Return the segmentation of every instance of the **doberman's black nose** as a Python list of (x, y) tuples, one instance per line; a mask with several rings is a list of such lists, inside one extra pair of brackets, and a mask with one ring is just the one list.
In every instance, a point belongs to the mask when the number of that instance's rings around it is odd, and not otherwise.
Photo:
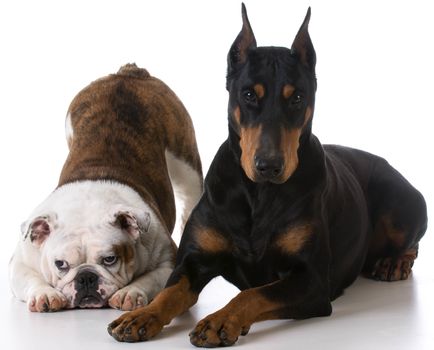
[(266, 180), (270, 180), (274, 179), (278, 177), (282, 174), (283, 170), (283, 166), (284, 166), (282, 157), (261, 157), (255, 156), (255, 164), (257, 172)]

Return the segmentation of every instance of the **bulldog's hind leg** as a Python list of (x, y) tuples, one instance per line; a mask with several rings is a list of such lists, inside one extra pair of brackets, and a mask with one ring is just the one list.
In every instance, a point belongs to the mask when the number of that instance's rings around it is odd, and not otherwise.
[(71, 148), (73, 137), (73, 130), (70, 111), (68, 111), (65, 122), (65, 134), (69, 150)]
[(170, 178), (173, 187), (177, 202), (177, 205), (182, 203), (181, 222), (180, 227), (182, 232), (186, 222), (192, 210), (195, 206), (200, 198), (203, 188), (203, 179), (200, 164), (195, 166), (190, 164), (185, 160), (176, 156), (170, 151), (166, 150), (165, 155)]

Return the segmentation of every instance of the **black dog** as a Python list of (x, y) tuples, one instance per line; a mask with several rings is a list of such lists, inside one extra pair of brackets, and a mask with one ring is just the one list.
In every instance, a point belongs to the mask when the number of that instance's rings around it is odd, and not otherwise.
[(240, 335), (246, 334), (251, 324), (262, 320), (288, 318), (297, 319), (330, 315), (332, 301), (362, 273), (375, 279), (390, 281), (405, 279), (409, 276), (413, 262), (417, 255), (419, 241), (426, 229), (427, 222), (425, 201), (420, 193), (383, 159), (363, 151), (337, 146), (322, 146), (311, 130), (316, 88), (315, 67), (316, 56), (308, 33), (309, 10), (291, 48), (258, 47), (243, 6), (243, 26), (228, 55), (227, 88), (229, 92), (229, 136), (219, 149), (206, 178), (204, 194), (187, 223), (180, 246), (175, 269), (165, 289), (147, 307), (125, 314), (109, 326), (109, 333), (119, 341), (141, 341), (153, 337), (176, 316), (190, 308), (197, 300), (199, 293), (213, 277), (220, 275), (243, 291), (222, 309), (200, 321), (189, 337), (195, 346), (211, 347), (233, 345)]

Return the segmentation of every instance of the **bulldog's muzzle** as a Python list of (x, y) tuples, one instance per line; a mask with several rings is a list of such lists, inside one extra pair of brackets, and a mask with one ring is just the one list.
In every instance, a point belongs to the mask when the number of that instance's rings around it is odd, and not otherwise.
[(76, 292), (76, 296), (74, 300), (74, 307), (84, 308), (101, 307), (105, 302), (103, 296), (99, 293), (100, 285), (100, 277), (92, 271), (84, 270), (78, 273), (74, 281), (74, 285)]

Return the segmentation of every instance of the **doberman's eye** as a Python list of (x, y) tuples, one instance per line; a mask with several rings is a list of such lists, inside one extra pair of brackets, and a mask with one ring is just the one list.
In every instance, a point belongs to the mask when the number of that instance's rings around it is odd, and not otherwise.
[(116, 256), (108, 256), (102, 259), (102, 264), (106, 266), (111, 266), (115, 264), (118, 260), (118, 257)]
[(295, 94), (291, 97), (290, 101), (290, 105), (293, 110), (299, 110), (302, 108), (303, 104), (303, 100), (304, 100), (302, 95), (300, 94)]
[(299, 105), (302, 101), (302, 96), (297, 94), (293, 97), (293, 98), (291, 102), (294, 105)]
[(70, 268), (68, 263), (66, 261), (62, 260), (55, 260), (55, 264), (58, 270), (62, 272), (67, 272), (69, 269)]
[(256, 94), (253, 90), (249, 89), (248, 89), (244, 91), (243, 94), (244, 101), (249, 104), (256, 104), (257, 100), (257, 98)]

